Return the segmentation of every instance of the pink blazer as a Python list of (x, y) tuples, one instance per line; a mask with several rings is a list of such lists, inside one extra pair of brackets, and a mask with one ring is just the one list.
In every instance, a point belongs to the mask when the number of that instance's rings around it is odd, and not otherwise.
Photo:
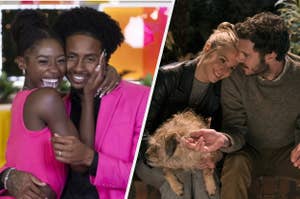
[[(129, 176), (133, 161), (137, 142), (139, 138), (143, 119), (146, 108), (149, 91), (149, 88), (144, 86), (138, 85), (124, 81), (120, 81), (122, 82), (110, 93), (102, 98), (97, 121), (95, 143), (95, 151), (97, 151), (99, 156), (97, 172), (96, 176), (90, 178), (91, 182), (96, 188), (101, 199), (123, 199), (125, 194)], [(69, 103), (68, 107), (70, 107), (70, 100)]]

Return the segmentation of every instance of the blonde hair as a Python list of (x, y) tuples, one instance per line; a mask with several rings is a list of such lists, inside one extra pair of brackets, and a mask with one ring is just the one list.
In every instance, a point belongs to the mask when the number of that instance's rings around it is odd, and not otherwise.
[(209, 50), (213, 50), (219, 47), (233, 47), (237, 49), (237, 45), (238, 39), (237, 35), (234, 29), (234, 25), (228, 22), (222, 22), (222, 23), (218, 25), (218, 26), (210, 36), (206, 42), (204, 46), (203, 51), (205, 52)]

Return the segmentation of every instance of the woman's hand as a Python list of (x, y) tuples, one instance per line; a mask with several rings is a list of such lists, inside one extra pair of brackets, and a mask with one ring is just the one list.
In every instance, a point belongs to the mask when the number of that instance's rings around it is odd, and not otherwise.
[(96, 95), (98, 95), (101, 91), (102, 93), (101, 88), (102, 83), (104, 80), (106, 75), (107, 67), (105, 56), (105, 52), (102, 52), (100, 57), (98, 65), (94, 68), (94, 72), (93, 72), (83, 90), (84, 96), (84, 98), (91, 99)]
[(67, 164), (83, 166), (89, 167), (92, 163), (94, 156), (94, 151), (86, 145), (82, 143), (79, 139), (79, 138), (72, 136), (60, 136), (56, 134), (52, 137), (52, 142), (54, 150), (56, 157), (57, 160)]
[(100, 56), (98, 65), (95, 67), (94, 72), (90, 78), (89, 79), (86, 86), (84, 88), (84, 94), (88, 96), (88, 97), (93, 96), (97, 96), (101, 97), (113, 90), (119, 83), (121, 79), (120, 75), (118, 73), (115, 68), (107, 64), (105, 52), (102, 52), (101, 56)]
[(7, 188), (10, 195), (13, 196), (18, 199), (25, 198), (38, 198), (43, 199), (47, 198), (47, 194), (42, 191), (46, 188), (47, 184), (41, 181), (37, 178), (31, 174), (21, 171), (19, 171), (15, 169), (10, 172), (9, 177), (7, 180)]
[(107, 65), (107, 69), (105, 78), (101, 84), (100, 87), (102, 92), (101, 93), (101, 97), (112, 91), (120, 82), (121, 81), (121, 77), (120, 76), (115, 68), (109, 65)]

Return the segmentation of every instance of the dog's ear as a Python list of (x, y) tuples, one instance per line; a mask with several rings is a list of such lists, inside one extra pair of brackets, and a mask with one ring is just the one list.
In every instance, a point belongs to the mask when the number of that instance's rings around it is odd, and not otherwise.
[(174, 153), (177, 147), (178, 143), (178, 142), (175, 135), (173, 135), (169, 137), (166, 140), (165, 145), (165, 149), (167, 156), (171, 157)]

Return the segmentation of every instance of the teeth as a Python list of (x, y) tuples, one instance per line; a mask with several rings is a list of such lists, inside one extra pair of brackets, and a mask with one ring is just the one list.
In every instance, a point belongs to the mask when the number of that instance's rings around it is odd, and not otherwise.
[(58, 83), (58, 79), (42, 79), (42, 87), (49, 87), (56, 88), (57, 87), (59, 82)]
[(75, 80), (77, 80), (82, 81), (84, 78), (84, 76), (81, 76), (75, 75), (73, 76)]

